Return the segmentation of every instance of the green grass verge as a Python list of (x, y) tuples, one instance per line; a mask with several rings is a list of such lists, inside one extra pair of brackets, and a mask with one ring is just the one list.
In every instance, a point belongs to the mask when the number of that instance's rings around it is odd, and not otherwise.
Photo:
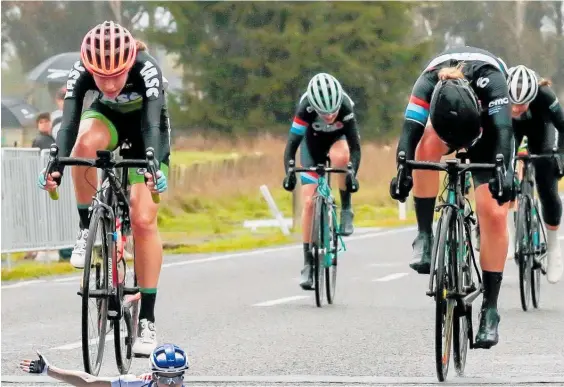
[[(281, 234), (278, 229), (265, 229), (255, 233), (243, 229), (242, 225), (245, 220), (272, 218), (269, 208), (259, 192), (256, 193), (219, 198), (209, 198), (200, 196), (186, 197), (176, 202), (165, 204), (159, 212), (158, 223), (165, 245), (174, 246), (166, 249), (167, 254), (208, 253), (246, 250), (300, 241), (299, 234), (287, 237)], [(352, 196), (355, 213), (355, 227), (393, 227), (413, 224), (416, 220), (412, 211), (408, 212), (406, 220), (399, 220), (397, 204), (384, 207), (371, 204), (376, 193), (367, 191), (361, 196)], [(47, 263), (23, 261), (24, 254), (12, 254), (14, 265), (12, 269), (2, 268), (2, 280), (28, 279), (51, 275), (58, 275), (77, 272), (69, 263)], [(292, 195), (281, 189), (274, 189), (272, 194), (279, 208), (287, 218), (291, 216)]]

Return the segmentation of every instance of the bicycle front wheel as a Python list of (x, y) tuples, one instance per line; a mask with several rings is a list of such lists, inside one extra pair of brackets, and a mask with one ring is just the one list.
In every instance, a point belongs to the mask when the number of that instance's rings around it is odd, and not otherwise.
[(336, 287), (339, 241), (338, 231), (336, 219), (334, 218), (336, 215), (332, 208), (328, 208), (327, 214), (329, 219), (327, 223), (328, 225), (328, 234), (326, 238), (328, 240), (327, 247), (330, 254), (327, 261), (329, 262), (328, 266), (325, 268), (326, 286), (327, 300), (329, 304), (333, 304), (335, 297)]
[(450, 292), (455, 289), (456, 283), (453, 279), (452, 268), (450, 264), (453, 253), (456, 254), (457, 243), (455, 238), (453, 238), (453, 230), (456, 225), (454, 222), (455, 218), (451, 207), (445, 207), (440, 220), (441, 223), (436, 256), (432, 258), (436, 261), (435, 270), (435, 302), (436, 306), (435, 327), (435, 355), (437, 376), (439, 381), (445, 381), (448, 373), (451, 349), (453, 330), (453, 322), (456, 300), (448, 297)]
[[(106, 216), (106, 210), (99, 206), (93, 213), (90, 222), (89, 233), (86, 245), (85, 260), (81, 293), (82, 297), (82, 347), (83, 361), (85, 372), (95, 376), (99, 373), (102, 362), (107, 331), (108, 319), (108, 263), (110, 256), (108, 247), (110, 242), (108, 238), (111, 231)], [(98, 241), (102, 242), (101, 246), (97, 248)]]
[[(466, 309), (462, 301), (460, 301), (455, 309), (455, 314), (453, 322), (453, 357), (456, 372), (458, 376), (463, 376), (465, 367), (469, 342), (469, 325), (472, 317), (471, 306)], [(463, 233), (463, 237), (456, 238), (459, 240), (458, 252), (463, 258), (465, 265), (462, 269), (457, 268), (461, 280), (459, 285), (462, 292), (466, 294), (466, 289), (473, 290), (472, 265), (473, 263), (472, 258), (471, 229), (470, 225), (459, 219), (459, 225), (458, 230)]]
[(324, 250), (325, 246), (324, 240), (325, 224), (324, 213), (325, 203), (320, 195), (314, 199), (312, 228), (311, 241), (311, 246), (313, 257), (313, 270), (316, 305), (321, 308), (322, 306), (324, 296), (325, 266), (324, 264), (325, 256)]

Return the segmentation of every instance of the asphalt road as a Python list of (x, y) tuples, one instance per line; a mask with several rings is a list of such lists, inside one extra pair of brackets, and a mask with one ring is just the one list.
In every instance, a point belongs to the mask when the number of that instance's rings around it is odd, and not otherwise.
[[(167, 257), (160, 281), (156, 310), (159, 342), (174, 342), (188, 350), (191, 362), (188, 380), (192, 386), (273, 385), (356, 385), (431, 385), (436, 383), (434, 356), (434, 301), (425, 295), (428, 276), (418, 275), (408, 267), (415, 230), (409, 228), (376, 231), (347, 238), (347, 252), (343, 254), (339, 268), (337, 299), (333, 306), (315, 307), (314, 292), (303, 292), (297, 284), (302, 262), (301, 245), (234, 254)], [(448, 382), (463, 385), (533, 385), (539, 383), (564, 386), (564, 282), (550, 286), (543, 277), (540, 309), (523, 312), (520, 306), (517, 268), (513, 261), (507, 261), (500, 299), (500, 343), (489, 350), (469, 350), (465, 378), (456, 377), (452, 363)], [(77, 276), (18, 283), (2, 283), (1, 325), (2, 383), (16, 382), (20, 385), (53, 385), (48, 379), (24, 374), (17, 369), (19, 359), (33, 356), (39, 348), (51, 362), (63, 368), (82, 369), (80, 318), (80, 298), (75, 294), (80, 281)], [(117, 375), (112, 341), (107, 341), (102, 376)], [(147, 372), (148, 359), (134, 359), (130, 373)], [(477, 328), (477, 305), (473, 319)]]

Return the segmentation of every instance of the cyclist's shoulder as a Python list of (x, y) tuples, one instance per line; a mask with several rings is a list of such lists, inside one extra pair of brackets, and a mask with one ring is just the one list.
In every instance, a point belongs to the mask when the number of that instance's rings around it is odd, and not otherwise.
[(131, 71), (142, 73), (146, 72), (147, 70), (154, 69), (160, 73), (162, 72), (157, 60), (150, 53), (145, 50), (137, 52), (136, 58)]
[(66, 85), (66, 90), (65, 99), (70, 98), (74, 98), (77, 94), (77, 90), (79, 90), (81, 94), (85, 94), (89, 90), (98, 90), (95, 84), (93, 76), (87, 71), (81, 60), (77, 60), (77, 61), (73, 63), (72, 67), (69, 72)]
[(307, 97), (307, 93), (303, 93), (298, 102), (296, 108), (295, 115), (301, 119), (308, 121), (309, 124), (315, 117), (315, 112), (309, 101)]

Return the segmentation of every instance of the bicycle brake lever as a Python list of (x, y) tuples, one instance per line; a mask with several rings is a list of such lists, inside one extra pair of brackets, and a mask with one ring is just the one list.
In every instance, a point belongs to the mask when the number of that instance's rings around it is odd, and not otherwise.
[[(44, 176), (46, 182), (48, 177), (52, 172), (58, 171), (58, 155), (59, 149), (57, 145), (53, 143), (50, 148), (49, 155), (49, 159)], [(52, 200), (59, 200), (59, 195), (57, 189), (53, 191), (49, 191), (49, 195)], [(54, 178), (54, 180), (59, 186), (61, 181), (61, 177), (57, 177), (59, 178)]]
[[(154, 149), (152, 147), (148, 147), (146, 151), (147, 167), (148, 172), (152, 175), (153, 179), (153, 182), (156, 187), (157, 181), (157, 177), (156, 175), (157, 169), (155, 165), (154, 153)], [(151, 194), (153, 202), (157, 204), (160, 203), (160, 195), (157, 193), (153, 193)]]

